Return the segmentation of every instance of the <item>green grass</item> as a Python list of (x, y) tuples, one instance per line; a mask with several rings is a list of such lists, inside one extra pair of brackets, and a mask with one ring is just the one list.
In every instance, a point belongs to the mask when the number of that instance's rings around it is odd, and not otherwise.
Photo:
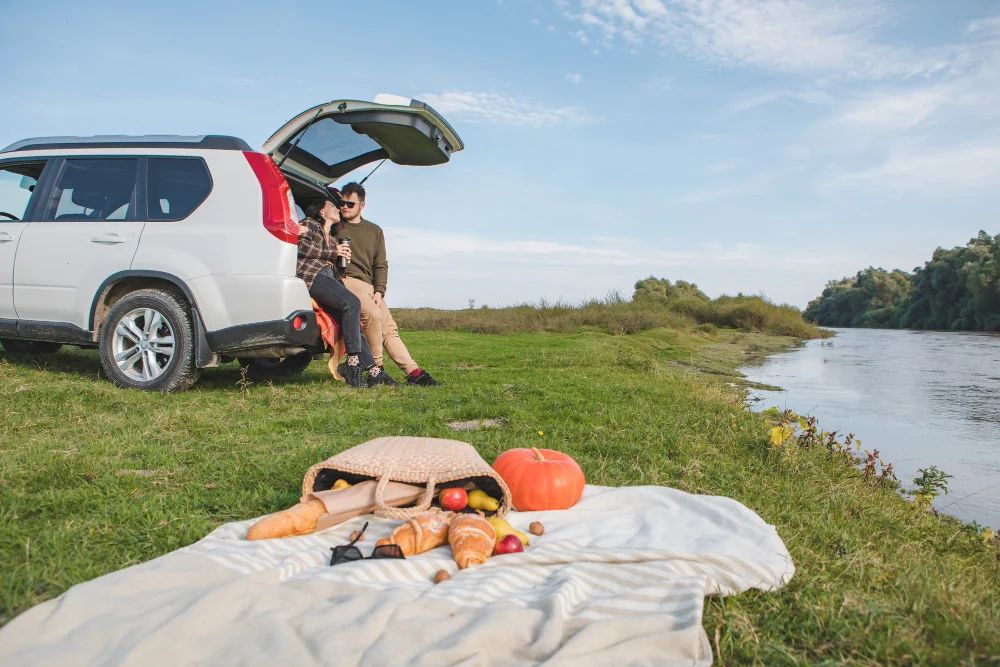
[(541, 444), (568, 452), (582, 464), (589, 482), (610, 485), (663, 484), (696, 493), (727, 495), (740, 500), (778, 528), (799, 569), (783, 591), (709, 599), (704, 623), (721, 664), (988, 664), (1000, 654), (997, 550), (974, 540), (958, 521), (924, 512), (889, 489), (867, 487), (858, 472), (816, 450), (776, 451), (768, 445), (764, 420), (744, 409), (741, 389), (729, 385), (735, 363), (795, 341), (733, 332), (653, 329), (636, 335), (527, 333), (501, 336), (445, 331), (409, 331), (403, 334), (415, 357), (448, 385), (437, 389), (351, 390), (330, 380), (323, 364), (313, 364), (299, 380), (240, 388), (236, 366), (206, 371), (195, 390), (170, 396), (121, 390), (99, 379), (97, 354), (73, 349), (39, 360), (0, 354), (0, 611), (6, 619), (74, 584), (189, 544), (223, 522), (254, 517), (295, 503), (304, 469), (333, 453), (376, 436), (396, 434), (455, 437), (445, 424), (454, 419), (506, 418), (506, 427), (461, 433), (490, 461), (506, 448)]

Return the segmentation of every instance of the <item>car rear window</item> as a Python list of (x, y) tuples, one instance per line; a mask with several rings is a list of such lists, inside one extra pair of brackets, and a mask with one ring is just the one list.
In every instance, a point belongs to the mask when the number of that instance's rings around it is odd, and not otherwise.
[[(381, 146), (368, 136), (355, 131), (351, 125), (338, 123), (331, 118), (322, 118), (308, 127), (289, 157), (318, 173), (330, 176), (331, 167), (380, 152), (382, 157), (386, 156)], [(293, 136), (281, 149), (283, 153), (289, 150), (294, 140)], [(364, 160), (358, 165), (368, 163), (378, 157)]]
[(136, 183), (138, 160), (134, 158), (89, 158), (85, 159), (67, 159), (64, 165), (52, 194), (52, 198), (55, 202), (55, 210), (46, 218), (58, 221), (121, 220), (133, 219), (130, 212)]
[(212, 180), (207, 167), (201, 158), (161, 157), (152, 157), (148, 159), (147, 175), (147, 220), (176, 221), (186, 218), (205, 201), (212, 188)]

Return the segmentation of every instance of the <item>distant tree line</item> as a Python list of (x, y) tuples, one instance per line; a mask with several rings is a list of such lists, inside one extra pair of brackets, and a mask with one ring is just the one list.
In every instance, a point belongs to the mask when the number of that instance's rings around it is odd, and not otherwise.
[(804, 318), (821, 326), (955, 330), (1000, 331), (1000, 234), (995, 238), (982, 231), (963, 247), (956, 247), (949, 250), (938, 248), (930, 260), (910, 273), (870, 267), (859, 272), (855, 276), (829, 282), (821, 295), (809, 303), (804, 313)]

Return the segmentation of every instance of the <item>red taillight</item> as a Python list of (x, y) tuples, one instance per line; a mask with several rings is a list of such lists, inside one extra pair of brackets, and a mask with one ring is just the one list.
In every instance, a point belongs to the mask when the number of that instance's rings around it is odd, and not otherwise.
[(300, 330), (303, 328), (304, 324), (303, 318), (300, 316), (294, 316), (292, 323), (294, 330)]
[(289, 185), (269, 155), (255, 152), (244, 151), (245, 156), (260, 184), (262, 190), (263, 210), (263, 225), (273, 235), (280, 240), (292, 244), (298, 244), (298, 225), (294, 202)]

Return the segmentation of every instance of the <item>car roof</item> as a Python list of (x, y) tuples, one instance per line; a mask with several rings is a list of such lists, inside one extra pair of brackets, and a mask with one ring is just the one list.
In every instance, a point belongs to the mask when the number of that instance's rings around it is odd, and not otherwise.
[(171, 135), (142, 135), (136, 136), (114, 135), (100, 135), (87, 137), (70, 136), (40, 137), (25, 139), (11, 144), (0, 151), (0, 153), (9, 153), (22, 151), (45, 150), (101, 148), (177, 148), (248, 151), (253, 150), (243, 139), (226, 135), (199, 135), (193, 136)]

